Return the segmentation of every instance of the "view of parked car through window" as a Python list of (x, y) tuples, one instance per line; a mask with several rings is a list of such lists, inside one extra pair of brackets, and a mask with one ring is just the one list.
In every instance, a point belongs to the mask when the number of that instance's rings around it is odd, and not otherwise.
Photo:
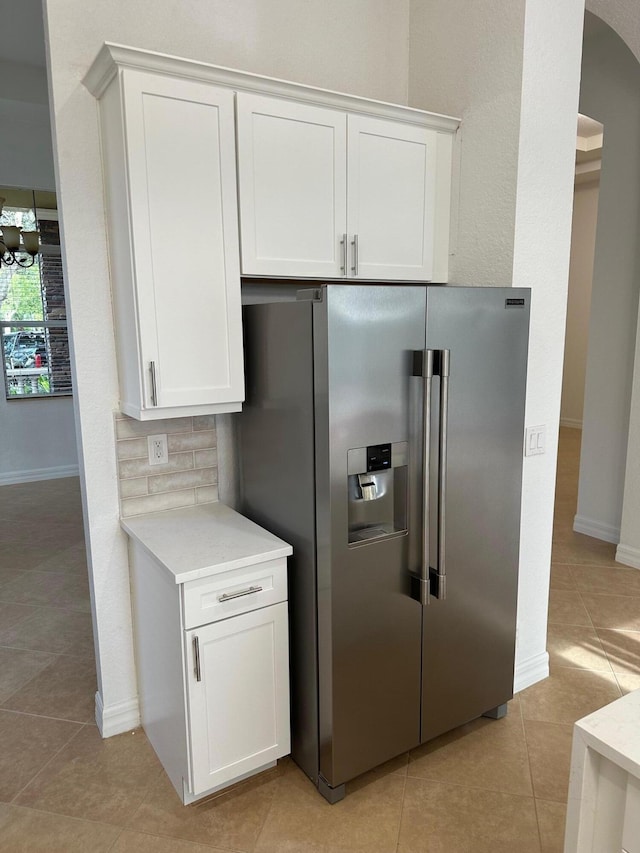
[(71, 394), (71, 377), (63, 278), (54, 194), (0, 188), (0, 195), (6, 199), (0, 219), (0, 226), (16, 226), (24, 231), (37, 229), (40, 233), (41, 245), (32, 265), (25, 268), (16, 263), (0, 262), (0, 333), (2, 338), (5, 391), (8, 400), (57, 395)]

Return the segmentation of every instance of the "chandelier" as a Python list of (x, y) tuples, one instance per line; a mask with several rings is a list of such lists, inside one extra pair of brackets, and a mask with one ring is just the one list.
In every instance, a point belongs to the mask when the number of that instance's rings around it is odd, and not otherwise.
[[(40, 236), (38, 231), (24, 231), (17, 226), (3, 224), (0, 228), (2, 235), (0, 242), (0, 267), (3, 263), (7, 266), (16, 265), (23, 268), (27, 268), (33, 265), (40, 246)], [(0, 197), (0, 216), (6, 199)]]

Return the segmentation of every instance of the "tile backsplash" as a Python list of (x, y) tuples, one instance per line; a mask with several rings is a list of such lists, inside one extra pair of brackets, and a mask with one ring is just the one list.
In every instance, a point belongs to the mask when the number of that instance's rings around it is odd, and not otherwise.
[[(116, 412), (115, 423), (121, 517), (128, 517), (150, 512), (211, 502), (218, 499), (218, 470), (215, 416), (186, 417), (142, 422)], [(149, 464), (147, 435), (167, 434), (168, 446), (168, 463), (153, 466)]]

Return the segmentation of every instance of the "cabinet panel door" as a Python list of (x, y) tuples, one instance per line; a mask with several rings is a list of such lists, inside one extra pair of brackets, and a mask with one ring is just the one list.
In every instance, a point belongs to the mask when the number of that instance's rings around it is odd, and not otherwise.
[[(185, 632), (190, 724), (190, 737), (192, 764), (192, 793), (197, 794), (224, 783), (270, 762), (290, 752), (287, 611), (288, 605), (284, 602)], [(198, 642), (201, 680), (195, 679), (195, 638)]]
[(152, 407), (149, 362), (155, 363), (158, 407), (168, 407), (233, 402), (244, 400), (235, 165), (233, 93), (206, 84), (130, 70), (123, 75), (126, 137), (138, 320), (140, 331), (140, 362), (144, 374), (145, 406)]
[(242, 272), (246, 275), (316, 276), (337, 277), (343, 275), (343, 250), (340, 242), (346, 229), (346, 115), (339, 111), (251, 94), (237, 93), (239, 187), (242, 254)]
[(348, 115), (348, 231), (351, 239), (357, 234), (357, 273), (353, 256), (354, 247), (350, 246), (349, 274), (366, 279), (432, 280), (433, 259), (436, 147), (437, 132), (411, 125), (357, 115)]

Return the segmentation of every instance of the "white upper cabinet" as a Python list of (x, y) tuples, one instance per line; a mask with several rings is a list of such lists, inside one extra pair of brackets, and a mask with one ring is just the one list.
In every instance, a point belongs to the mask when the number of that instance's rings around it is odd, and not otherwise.
[(346, 115), (340, 111), (240, 92), (237, 96), (240, 219), (242, 239), (242, 273), (248, 275), (301, 276), (336, 277), (341, 275), (342, 251), (340, 241), (346, 229)]
[(441, 133), (416, 122), (416, 111), (407, 110), (408, 122), (240, 92), (237, 96), (239, 193), (241, 233), (241, 263), (243, 275), (294, 276), (396, 280), (446, 280), (450, 197), (452, 133)]
[(348, 118), (348, 175), (347, 228), (350, 242), (349, 275), (365, 279), (431, 280), (433, 275), (435, 185), (437, 132), (422, 127), (352, 114)]
[(202, 82), (124, 68), (111, 82), (100, 99), (100, 110), (122, 412), (141, 419), (239, 410), (244, 399), (235, 157), (234, 92)]
[(238, 411), (244, 399), (240, 275), (295, 278), (447, 281), (453, 141), (458, 119), (151, 52), (106, 43), (87, 72), (83, 82), (99, 103), (121, 410), (138, 420)]

